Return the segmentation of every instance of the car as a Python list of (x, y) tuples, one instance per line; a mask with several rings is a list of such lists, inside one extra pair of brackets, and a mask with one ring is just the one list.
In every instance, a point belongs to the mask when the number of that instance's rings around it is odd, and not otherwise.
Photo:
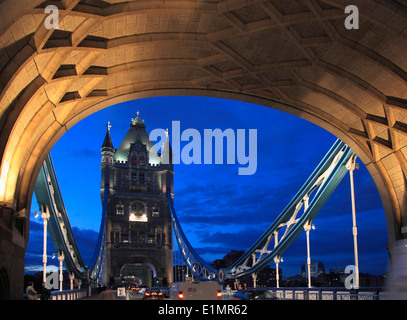
[(157, 287), (157, 289), (158, 289), (163, 293), (163, 297), (165, 298), (169, 298), (169, 288), (167, 287)]
[(192, 282), (176, 282), (172, 284), (169, 290), (169, 295), (171, 300), (222, 300), (222, 286), (216, 281), (194, 281)]
[(267, 290), (259, 290), (250, 289), (246, 290), (240, 290), (236, 292), (232, 298), (232, 300), (275, 300), (277, 299), (273, 293)]
[(129, 291), (133, 291), (138, 292), (139, 288), (137, 287), (139, 286), (131, 285), (127, 287), (128, 292)]
[(160, 289), (152, 288), (145, 290), (143, 299), (145, 300), (150, 299), (161, 299), (163, 298), (163, 294)]

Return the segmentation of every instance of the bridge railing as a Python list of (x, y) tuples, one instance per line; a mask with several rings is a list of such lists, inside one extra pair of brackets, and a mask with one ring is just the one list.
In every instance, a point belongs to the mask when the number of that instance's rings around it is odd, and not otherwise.
[(347, 290), (346, 288), (322, 288), (276, 288), (269, 290), (275, 294), (276, 298), (285, 300), (289, 299), (298, 300), (381, 300), (385, 299), (385, 294), (381, 288), (363, 288), (351, 290)]
[[(263, 289), (273, 293), (274, 297), (280, 300), (387, 300), (387, 295), (383, 288), (377, 287), (360, 288), (356, 290), (348, 290), (345, 288), (320, 287), (310, 288), (297, 288), (284, 287), (282, 288), (257, 288), (257, 290)], [(237, 290), (223, 290), (223, 300), (231, 300), (236, 291)]]
[(77, 300), (85, 298), (91, 296), (91, 287), (88, 288), (71, 290), (55, 291), (53, 291), (49, 300)]
[[(52, 291), (51, 293), (51, 297), (47, 300), (78, 300), (90, 297), (95, 294), (97, 293), (97, 288), (91, 287), (89, 287), (91, 286), (80, 289), (69, 290), (65, 290), (59, 291), (60, 290)], [(24, 300), (28, 300), (27, 294), (24, 294)], [(37, 294), (37, 298), (40, 299), (40, 294)]]

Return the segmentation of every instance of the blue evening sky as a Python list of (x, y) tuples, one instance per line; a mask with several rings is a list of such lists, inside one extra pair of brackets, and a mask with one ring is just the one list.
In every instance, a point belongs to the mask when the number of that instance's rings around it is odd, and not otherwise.
[[(140, 118), (144, 119), (148, 133), (157, 128), (171, 129), (172, 121), (180, 121), (181, 131), (190, 128), (197, 129), (203, 138), (204, 129), (247, 129), (257, 129), (257, 172), (250, 176), (237, 175), (240, 164), (174, 164), (174, 180), (175, 208), (188, 239), (202, 257), (209, 262), (221, 258), (231, 250), (247, 250), (274, 220), (302, 185), (337, 138), (323, 129), (300, 118), (269, 108), (242, 102), (214, 98), (174, 96), (142, 99), (119, 104), (102, 110), (79, 122), (60, 139), (52, 149), (51, 153), (67, 212), (82, 256), (86, 264), (92, 256), (101, 220), (100, 177), (100, 149), (106, 133), (106, 124), (110, 120), (113, 145), (117, 148), (127, 132), (132, 118), (140, 111)], [(311, 258), (325, 263), (327, 273), (330, 268), (343, 268), (354, 263), (349, 175), (347, 174), (314, 221), (317, 229), (311, 231)], [(355, 183), (360, 273), (382, 274), (387, 271), (388, 256), (386, 250), (387, 230), (383, 207), (375, 185), (366, 168), (359, 161), (360, 169), (355, 172)], [(30, 239), (26, 255), (26, 271), (39, 270), (42, 266), (42, 219), (31, 217)], [(302, 264), (306, 262), (306, 239), (303, 233), (283, 255), (285, 261), (280, 264), (284, 276), (300, 274)], [(39, 209), (34, 195), (31, 211)], [(52, 253), (53, 248), (51, 243), (47, 252)], [(189, 143), (182, 142), (181, 147)]]

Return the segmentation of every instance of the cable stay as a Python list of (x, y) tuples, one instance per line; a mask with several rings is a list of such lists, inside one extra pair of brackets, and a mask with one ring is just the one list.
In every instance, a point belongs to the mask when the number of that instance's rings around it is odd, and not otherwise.
[(73, 273), (77, 279), (88, 281), (87, 268), (83, 261), (76, 243), (69, 221), (58, 183), (54, 169), (53, 163), (50, 154), (49, 154), (43, 164), (37, 179), (35, 187), (35, 193), (39, 207), (41, 211), (49, 213), (48, 232), (52, 241), (55, 250), (64, 255), (64, 264), (69, 273)]
[(48, 226), (48, 230), (55, 250), (64, 254), (64, 264), (69, 273), (73, 273), (77, 279), (88, 281), (90, 280), (97, 281), (102, 274), (103, 260), (105, 249), (105, 222), (107, 213), (107, 209), (109, 190), (109, 186), (105, 185), (101, 224), (97, 242), (93, 256), (90, 264), (91, 268), (85, 266), (76, 243), (69, 221), (57, 179), (51, 155), (49, 154), (43, 164), (35, 186), (35, 193), (38, 204), (42, 212), (48, 211), (50, 215)]
[(179, 223), (170, 193), (167, 193), (173, 224), (174, 233), (184, 261), (195, 277), (200, 280), (212, 280), (216, 279), (222, 282), (226, 279), (234, 279), (260, 271), (272, 262), (279, 262), (282, 254), (293, 242), (311, 223), (346, 174), (349, 163), (354, 162), (356, 157), (354, 153), (348, 146), (338, 139), (331, 148), (304, 184), (277, 218), (257, 241), (253, 244), (251, 248), (230, 267), (219, 270), (212, 267), (197, 254), (188, 241)]
[(92, 281), (99, 281), (102, 274), (103, 262), (103, 258), (105, 255), (105, 241), (106, 229), (105, 222), (107, 214), (108, 199), (109, 191), (109, 185), (106, 183), (104, 193), (104, 198), (102, 212), (102, 217), (99, 234), (93, 257), (91, 261), (92, 268), (90, 273), (90, 277)]

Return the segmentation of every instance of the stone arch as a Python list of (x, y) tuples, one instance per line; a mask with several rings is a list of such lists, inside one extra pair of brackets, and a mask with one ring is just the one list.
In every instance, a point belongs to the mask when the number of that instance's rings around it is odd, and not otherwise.
[[(146, 266), (150, 268), (152, 270), (153, 276), (154, 277), (155, 277), (157, 276), (157, 272), (155, 267), (152, 263), (147, 261), (148, 262), (142, 262), (141, 264)], [(128, 265), (133, 264), (135, 263), (127, 263), (125, 264), (121, 267), (121, 269), (120, 274), (122, 275), (123, 268)]]
[[(257, 1), (228, 0), (206, 1), (183, 0), (167, 2), (159, 0), (131, 1), (96, 0), (62, 0), (53, 2), (59, 7), (60, 25), (59, 30), (48, 30), (45, 26), (47, 0), (21, 0), (18, 7), (12, 0), (0, 2), (0, 198), (0, 213), (7, 227), (2, 229), (2, 234), (12, 234), (15, 239), (10, 241), (8, 235), (3, 239), (15, 247), (15, 252), (23, 252), (28, 238), (28, 216), (35, 180), (44, 159), (57, 140), (78, 121), (102, 108), (124, 101), (145, 97), (173, 95), (211, 96), (245, 101), (285, 111), (310, 121), (326, 129), (347, 143), (365, 164), (377, 185), (385, 209), (390, 243), (406, 238), (407, 214), (406, 200), (407, 148), (407, 66), (405, 60), (407, 37), (405, 32), (407, 7), (398, 1), (353, 0), (360, 12), (360, 29), (348, 31), (344, 26), (346, 2), (338, 0), (283, 1), (279, 0)], [(15, 223), (16, 219), (27, 221), (25, 228)], [(11, 281), (15, 281), (10, 264), (8, 270)]]
[[(131, 258), (130, 261), (127, 261), (121, 266), (120, 271), (120, 276), (123, 280), (124, 275), (125, 277), (124, 270), (127, 267), (135, 266), (139, 269), (145, 267), (149, 268), (151, 271), (152, 279), (151, 279), (147, 279), (151, 281), (154, 277), (155, 279), (157, 277), (157, 273), (156, 266), (148, 259), (144, 259), (141, 257), (137, 257), (139, 258)], [(143, 283), (143, 285), (146, 285), (151, 286), (151, 283)], [(134, 275), (141, 279), (141, 275)]]
[[(240, 93), (234, 93), (211, 90), (165, 89), (163, 90), (158, 90), (125, 94), (108, 99), (94, 105), (90, 108), (91, 112), (87, 110), (76, 115), (69, 124), (69, 128), (85, 118), (89, 115), (102, 109), (116, 104), (143, 98), (162, 96), (182, 95), (185, 96), (201, 96), (221, 98), (247, 102), (276, 109), (300, 117), (317, 125), (327, 130), (348, 144), (356, 153), (366, 166), (374, 181), (379, 191), (386, 214), (386, 220), (388, 224), (388, 231), (390, 240), (395, 240), (397, 237), (395, 230), (397, 222), (401, 223), (402, 208), (400, 206), (397, 195), (393, 187), (393, 183), (390, 178), (383, 164), (379, 162), (375, 163), (371, 160), (370, 155), (365, 148), (361, 147), (358, 140), (351, 136), (333, 123), (324, 121), (316, 115), (305, 110), (298, 109), (294, 106), (277, 101), (273, 101)], [(38, 162), (31, 175), (27, 193), (23, 194), (28, 199), (20, 198), (23, 203), (31, 203), (36, 177), (40, 169), (42, 162), (57, 141), (67, 130), (66, 128), (61, 128), (57, 131), (55, 136), (43, 150), (43, 154), (38, 158)]]

